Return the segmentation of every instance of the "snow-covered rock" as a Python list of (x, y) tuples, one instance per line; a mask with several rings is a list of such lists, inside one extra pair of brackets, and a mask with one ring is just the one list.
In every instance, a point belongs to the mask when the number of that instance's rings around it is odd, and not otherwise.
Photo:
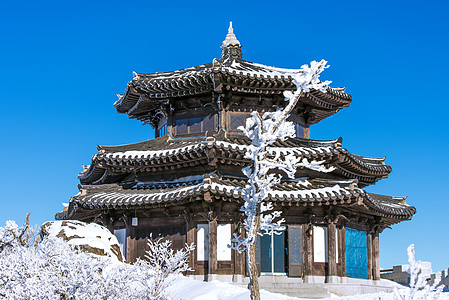
[(66, 221), (51, 221), (44, 223), (41, 227), (41, 231), (44, 236), (52, 236), (63, 239), (65, 241), (69, 244), (83, 251), (97, 255), (106, 256), (116, 259), (119, 261), (123, 261), (123, 256), (121, 252), (117, 238), (106, 228), (100, 225), (93, 223), (86, 223), (74, 220), (70, 220)]

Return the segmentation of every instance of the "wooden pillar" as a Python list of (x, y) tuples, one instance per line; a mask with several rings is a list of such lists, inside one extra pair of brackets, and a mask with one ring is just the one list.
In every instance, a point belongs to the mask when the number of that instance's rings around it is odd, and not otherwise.
[(341, 264), (342, 272), (341, 272), (343, 277), (346, 277), (346, 238), (345, 227), (342, 227), (340, 231), (340, 240), (342, 242), (338, 244), (340, 244), (340, 252)]
[(304, 266), (304, 282), (309, 282), (308, 277), (309, 276), (313, 275), (313, 235), (309, 235), (308, 232), (308, 225), (306, 225), (302, 228), (304, 228), (304, 235), (303, 233), (304, 239), (304, 262), (303, 260)]
[(227, 126), (227, 122), (228, 116), (229, 111), (228, 111), (223, 108), (225, 99), (225, 95), (223, 94), (221, 94), (217, 97), (220, 97), (221, 107), (221, 109), (219, 110), (217, 115), (218, 119), (218, 129), (221, 128), (226, 128), (228, 131), (230, 127)]
[[(234, 254), (234, 274), (239, 275), (245, 275), (245, 252), (243, 252), (239, 254), (238, 251), (234, 250), (232, 250)], [(231, 232), (239, 234), (239, 229), (237, 225), (235, 224), (233, 224), (233, 231)]]
[(372, 279), (373, 272), (372, 271), (372, 248), (371, 246), (372, 242), (372, 238), (370, 233), (367, 233), (366, 240), (367, 238), (367, 261), (368, 275), (368, 279)]
[(310, 127), (306, 127), (305, 129), (304, 127), (304, 138), (310, 139)]
[[(193, 243), (195, 244), (196, 227), (192, 220), (186, 222), (186, 243), (189, 245)], [(190, 253), (189, 262), (189, 267), (193, 270), (197, 269), (196, 268), (195, 264), (196, 258), (196, 249)], [(189, 271), (188, 274), (193, 274), (193, 271)]]
[(337, 253), (336, 248), (336, 227), (335, 223), (331, 222), (328, 225), (328, 272), (326, 280), (328, 282), (336, 282), (337, 270), (337, 266), (336, 257)]
[(217, 272), (218, 267), (217, 256), (217, 219), (216, 217), (209, 220), (209, 259), (208, 264), (209, 268), (208, 273), (211, 274), (216, 274)]
[(134, 227), (128, 226), (126, 228), (127, 233), (126, 248), (126, 260), (128, 263), (132, 263), (136, 261), (137, 253), (136, 245), (137, 243)]
[(372, 234), (372, 262), (373, 276), (373, 280), (380, 280), (380, 269), (379, 250), (379, 234), (377, 231)]

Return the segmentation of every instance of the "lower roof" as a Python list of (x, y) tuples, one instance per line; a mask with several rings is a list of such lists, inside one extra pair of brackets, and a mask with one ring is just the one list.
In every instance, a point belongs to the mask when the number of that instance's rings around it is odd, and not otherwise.
[[(209, 193), (223, 200), (241, 202), (243, 201), (243, 189), (246, 185), (246, 179), (237, 177), (214, 174), (192, 176), (170, 181), (141, 181), (126, 185), (110, 184), (83, 186), (79, 186), (80, 192), (71, 198), (67, 212), (57, 215), (61, 219), (70, 218), (77, 210), (84, 209), (133, 209), (150, 207), (169, 206), (204, 199), (204, 194)], [(277, 185), (267, 196), (267, 201), (280, 202), (286, 205), (300, 205), (304, 206), (325, 205), (339, 205), (343, 206), (355, 203), (368, 213), (398, 220), (394, 223), (404, 220), (410, 219), (417, 210), (405, 202), (405, 197), (395, 197), (378, 195), (369, 193), (357, 187), (357, 180), (350, 180), (338, 181), (326, 179), (318, 179), (298, 178), (294, 181), (284, 181)]]

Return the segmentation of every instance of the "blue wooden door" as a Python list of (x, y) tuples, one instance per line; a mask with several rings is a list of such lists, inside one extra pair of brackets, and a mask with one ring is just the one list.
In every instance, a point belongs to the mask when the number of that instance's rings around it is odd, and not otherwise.
[(346, 272), (348, 277), (368, 279), (368, 274), (367, 245), (366, 232), (353, 229), (349, 228), (346, 228)]
[(260, 255), (261, 273), (285, 273), (285, 233), (282, 231), (279, 235), (275, 234), (266, 234), (260, 237)]

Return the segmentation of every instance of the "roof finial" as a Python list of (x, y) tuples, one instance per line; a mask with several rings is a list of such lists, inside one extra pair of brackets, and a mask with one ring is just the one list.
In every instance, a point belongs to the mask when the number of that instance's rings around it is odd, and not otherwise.
[(240, 43), (237, 39), (234, 33), (233, 32), (232, 22), (231, 20), (230, 25), (228, 30), (228, 34), (227, 34), (225, 39), (222, 44), (223, 47), (230, 45), (240, 45)]

